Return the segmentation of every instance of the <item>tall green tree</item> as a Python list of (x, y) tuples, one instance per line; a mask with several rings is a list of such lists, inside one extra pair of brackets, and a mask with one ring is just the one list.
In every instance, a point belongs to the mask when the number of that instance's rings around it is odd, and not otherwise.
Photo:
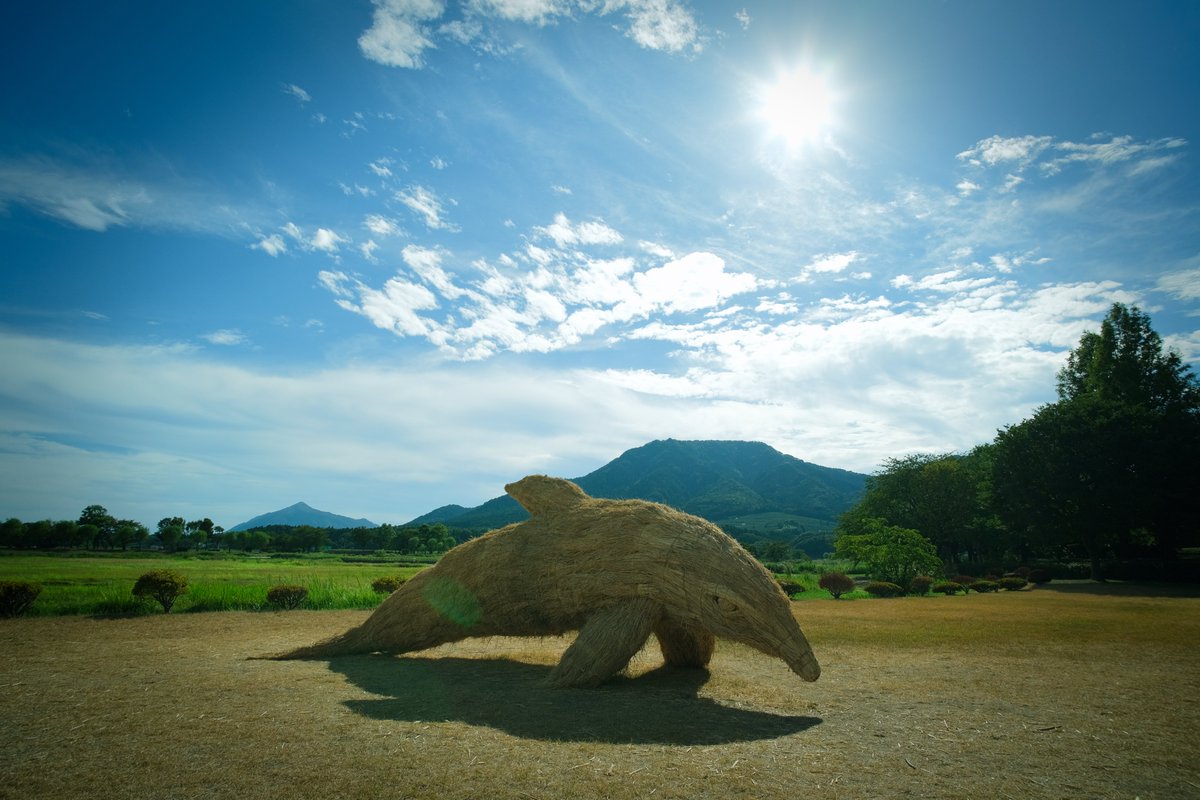
[(94, 526), (96, 530), (90, 541), (86, 542), (84, 546), (107, 547), (112, 547), (117, 524), (117, 520), (110, 514), (104, 506), (98, 505), (89, 505), (81, 513), (77, 521), (80, 526), (90, 525)]
[(1117, 302), (1112, 306), (1098, 332), (1085, 332), (1057, 376), (1058, 400), (1068, 402), (1088, 397), (1144, 408), (1159, 413), (1196, 413), (1200, 406), (1200, 384), (1177, 352), (1165, 350), (1161, 337), (1152, 327), (1150, 317), (1135, 306), (1131, 308)]
[(836, 542), (836, 552), (839, 557), (865, 563), (868, 572), (874, 580), (891, 582), (907, 588), (912, 578), (920, 574), (938, 577), (942, 573), (943, 565), (932, 542), (915, 530), (887, 524), (883, 519), (867, 518), (862, 521), (862, 533), (841, 533)]
[(1000, 557), (1006, 545), (990, 505), (991, 455), (984, 446), (966, 455), (950, 454), (918, 454), (887, 460), (881, 470), (868, 478), (863, 498), (841, 518), (838, 530), (852, 535), (866, 533), (873, 520), (881, 519), (890, 524), (916, 530), (935, 544), (940, 558), (948, 562), (957, 562), (965, 556), (968, 562)]
[(993, 479), (996, 506), (1005, 522), (1038, 549), (1082, 549), (1091, 561), (1093, 578), (1102, 578), (1105, 559), (1135, 555), (1147, 539), (1164, 558), (1173, 558), (1183, 537), (1196, 530), (1200, 517), (1196, 488), (1200, 483), (1200, 384), (1175, 352), (1167, 352), (1143, 311), (1114, 304), (1098, 333), (1086, 332), (1058, 375), (1059, 401), (1041, 408), (1028, 420), (1001, 430), (995, 439)]

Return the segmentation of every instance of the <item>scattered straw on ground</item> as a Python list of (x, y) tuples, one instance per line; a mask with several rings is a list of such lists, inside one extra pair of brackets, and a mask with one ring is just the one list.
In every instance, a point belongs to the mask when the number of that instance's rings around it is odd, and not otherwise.
[(355, 656), (326, 661), (246, 661), (247, 656), (286, 648), (358, 624), (366, 612), (221, 613), (124, 619), (44, 618), (0, 621), (0, 797), (25, 798), (428, 798), (659, 798), (1003, 798), (1111, 797), (1188, 798), (1200, 797), (1200, 658), (1200, 598), (1151, 595), (1128, 586), (1112, 595), (1044, 589), (997, 595), (851, 602), (811, 601), (794, 606), (826, 671), (817, 684), (803, 683), (779, 661), (721, 641), (709, 673), (657, 671), (658, 653), (651, 648), (636, 656), (631, 674), (595, 690), (550, 690), (541, 686), (567, 640), (475, 639), (409, 657)]

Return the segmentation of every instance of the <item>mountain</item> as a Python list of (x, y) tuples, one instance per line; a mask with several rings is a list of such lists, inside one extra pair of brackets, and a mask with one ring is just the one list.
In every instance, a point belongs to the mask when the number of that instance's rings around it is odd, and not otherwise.
[(227, 529), (232, 532), (276, 525), (300, 526), (305, 525), (321, 528), (335, 528), (378, 527), (377, 524), (365, 519), (356, 519), (316, 509), (301, 501), (284, 509), (260, 515)]
[[(812, 464), (779, 452), (765, 443), (738, 441), (683, 441), (657, 440), (626, 452), (608, 464), (574, 481), (592, 496), (616, 499), (633, 498), (664, 503), (722, 525), (744, 541), (781, 538), (818, 556), (824, 552), (838, 516), (862, 497), (866, 475)], [(474, 508), (447, 506), (419, 517), (410, 524), (441, 522), (459, 528), (494, 528), (525, 519), (529, 515), (506, 494)]]

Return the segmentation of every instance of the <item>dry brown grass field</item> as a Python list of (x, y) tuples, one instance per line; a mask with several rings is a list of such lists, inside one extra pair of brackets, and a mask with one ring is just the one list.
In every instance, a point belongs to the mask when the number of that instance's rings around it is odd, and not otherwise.
[(0, 798), (800, 798), (1200, 798), (1200, 597), (1128, 586), (1050, 586), (1016, 593), (862, 601), (805, 601), (793, 606), (825, 670), (820, 682), (805, 684), (781, 662), (722, 641), (708, 673), (662, 672), (652, 647), (638, 655), (627, 676), (594, 690), (551, 690), (540, 685), (566, 644), (562, 639), (471, 640), (409, 657), (357, 656), (324, 661), (275, 662), (246, 659), (337, 633), (361, 621), (367, 612), (210, 613), (115, 619), (67, 617), (0, 620)]

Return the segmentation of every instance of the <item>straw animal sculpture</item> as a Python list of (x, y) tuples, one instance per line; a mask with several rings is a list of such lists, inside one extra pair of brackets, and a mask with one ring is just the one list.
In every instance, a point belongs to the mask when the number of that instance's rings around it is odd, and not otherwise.
[(559, 635), (576, 629), (579, 633), (549, 676), (551, 686), (594, 687), (624, 669), (652, 633), (657, 637), (667, 666), (704, 668), (710, 661), (716, 637), (737, 641), (784, 660), (799, 676), (812, 682), (820, 676), (819, 666), (785, 596), (773, 577), (731, 537), (709, 522), (653, 502), (591, 498), (570, 481), (535, 474), (504, 488), (531, 513), (531, 519), (499, 529), (456, 547), (393, 593), (363, 624), (333, 638), (269, 658), (321, 658), (378, 651), (392, 654), (416, 651), (469, 637)]

